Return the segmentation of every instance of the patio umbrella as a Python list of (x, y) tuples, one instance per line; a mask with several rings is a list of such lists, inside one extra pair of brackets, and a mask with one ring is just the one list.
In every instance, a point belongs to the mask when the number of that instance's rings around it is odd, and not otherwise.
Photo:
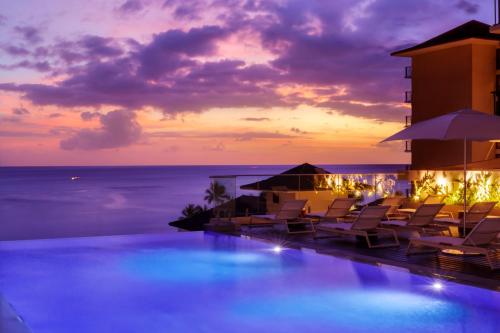
[(382, 141), (383, 142), (399, 140), (463, 140), (464, 144), (464, 217), (463, 221), (464, 227), (464, 236), (466, 227), (467, 185), (467, 141), (487, 141), (500, 139), (500, 117), (484, 113), (469, 109), (465, 109), (416, 123)]

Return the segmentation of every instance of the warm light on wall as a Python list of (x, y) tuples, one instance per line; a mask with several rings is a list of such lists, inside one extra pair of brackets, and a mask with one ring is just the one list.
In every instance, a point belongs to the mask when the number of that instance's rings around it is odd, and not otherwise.
[[(413, 199), (417, 201), (424, 198), (429, 195), (436, 194), (448, 195), (444, 203), (451, 204), (463, 204), (464, 181), (462, 172), (456, 171), (419, 171), (412, 181), (414, 189)], [(469, 204), (486, 201), (495, 201), (500, 202), (500, 172), (488, 171), (469, 171), (467, 174), (467, 200)]]
[(385, 198), (385, 197), (396, 194), (397, 174), (327, 174), (323, 175), (317, 175), (314, 179), (314, 188), (315, 192), (323, 190), (329, 190), (333, 193), (351, 196), (363, 201), (367, 198), (371, 200), (375, 198)]

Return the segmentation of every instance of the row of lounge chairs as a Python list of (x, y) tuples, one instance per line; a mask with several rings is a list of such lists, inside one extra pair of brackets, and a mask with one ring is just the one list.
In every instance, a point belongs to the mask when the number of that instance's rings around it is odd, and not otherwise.
[[(495, 258), (498, 248), (492, 245), (500, 234), (500, 218), (486, 218), (497, 202), (475, 203), (466, 213), (468, 227), (472, 229), (465, 238), (452, 237), (450, 226), (459, 226), (462, 220), (442, 213), (445, 205), (436, 199), (430, 203), (425, 202), (410, 212), (399, 208), (402, 203), (403, 198), (392, 197), (386, 199), (378, 206), (367, 206), (356, 212), (350, 211), (356, 200), (349, 198), (338, 198), (333, 201), (325, 213), (317, 218), (309, 216), (303, 216), (307, 200), (290, 200), (285, 202), (277, 213), (272, 215), (256, 215), (251, 217), (249, 227), (261, 226), (285, 226), (287, 232), (291, 234), (300, 233), (312, 233), (315, 239), (343, 236), (356, 236), (364, 239), (369, 248), (400, 246), (398, 234), (403, 231), (417, 232), (420, 237), (411, 237), (406, 254), (427, 253), (429, 249), (434, 252), (447, 249), (459, 250), (465, 253), (481, 254), (485, 256), (491, 268), (499, 268), (495, 263)], [(259, 222), (253, 223), (254, 219)], [(409, 216), (408, 220), (403, 218)], [(384, 238), (384, 242), (379, 241)]]

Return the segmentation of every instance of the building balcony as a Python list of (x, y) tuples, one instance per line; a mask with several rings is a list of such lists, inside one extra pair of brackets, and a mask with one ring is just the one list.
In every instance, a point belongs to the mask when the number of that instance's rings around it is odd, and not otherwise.
[(412, 91), (406, 91), (405, 94), (405, 103), (412, 103)]
[(406, 117), (405, 115), (405, 126), (406, 128), (410, 126), (411, 126), (411, 121), (412, 117), (411, 115), (407, 115)]
[(412, 152), (411, 141), (409, 140), (407, 141), (405, 141), (405, 152), (410, 153)]
[(406, 66), (405, 69), (405, 76), (403, 76), (407, 79), (411, 79), (412, 77), (412, 66)]

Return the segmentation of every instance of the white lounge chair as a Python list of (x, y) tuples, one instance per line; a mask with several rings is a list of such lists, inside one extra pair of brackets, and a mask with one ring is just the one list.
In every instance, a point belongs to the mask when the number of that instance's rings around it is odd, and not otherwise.
[(350, 210), (356, 202), (356, 198), (336, 198), (331, 204), (328, 208), (324, 215), (320, 217), (320, 221), (331, 222), (336, 222), (340, 220), (349, 216), (350, 214)]
[[(380, 204), (380, 206), (386, 206), (390, 207), (386, 214), (385, 218), (388, 220), (396, 218), (401, 215), (398, 212), (398, 210), (404, 202), (405, 198), (397, 196), (392, 196), (394, 197), (390, 197), (384, 198), (384, 199)], [(353, 217), (357, 216), (362, 211), (353, 211), (349, 214)]]
[[(488, 216), (489, 214), (494, 208), (497, 202), (477, 202), (470, 207), (466, 214), (466, 228), (472, 229), (474, 226)], [(463, 218), (440, 217), (435, 219), (435, 222), (442, 224), (454, 225), (457, 226), (463, 226)]]
[(451, 237), (451, 232), (448, 227), (435, 225), (434, 220), (436, 216), (441, 210), (445, 205), (443, 204), (424, 204), (419, 206), (415, 212), (410, 218), (409, 220), (391, 220), (382, 222), (382, 226), (393, 228), (396, 230), (411, 230), (419, 232), (424, 234), (440, 232), (447, 232)]
[[(381, 228), (380, 223), (389, 209), (391, 207), (385, 206), (365, 206), (353, 223), (321, 223), (316, 226), (316, 230), (330, 235), (324, 236), (314, 236), (315, 239), (327, 238), (345, 235), (352, 236), (359, 236), (365, 238), (369, 248), (375, 248), (395, 246), (399, 246), (399, 241), (396, 232), (392, 229)], [(370, 237), (385, 235), (383, 234), (390, 235), (395, 240), (391, 243), (387, 244), (372, 244)]]
[[(443, 203), (443, 202), (447, 196), (448, 195), (428, 195), (421, 204), (438, 204)], [(404, 214), (409, 217), (413, 214), (414, 214), (417, 208), (403, 208), (397, 210), (399, 214)]]
[[(426, 253), (432, 252), (435, 253), (441, 250), (458, 250), (465, 254), (480, 254), (485, 256), (489, 265), (492, 270), (500, 268), (499, 263), (495, 263), (498, 253), (500, 249), (493, 244), (500, 233), (500, 218), (491, 219), (487, 218), (479, 222), (465, 238), (460, 238), (441, 236), (434, 236), (411, 239), (407, 251), (407, 255)], [(423, 247), (432, 250), (422, 250)], [(421, 250), (415, 250), (419, 248)]]
[[(312, 224), (312, 219), (304, 218), (301, 217), (306, 205), (307, 200), (288, 200), (283, 203), (278, 212), (274, 214), (258, 215), (252, 215), (248, 227), (260, 227), (280, 225), (286, 226), (287, 232), (290, 233), (297, 233), (314, 232), (314, 228)], [(310, 226), (310, 228), (297, 231), (292, 229), (298, 229), (298, 224), (303, 225)]]

